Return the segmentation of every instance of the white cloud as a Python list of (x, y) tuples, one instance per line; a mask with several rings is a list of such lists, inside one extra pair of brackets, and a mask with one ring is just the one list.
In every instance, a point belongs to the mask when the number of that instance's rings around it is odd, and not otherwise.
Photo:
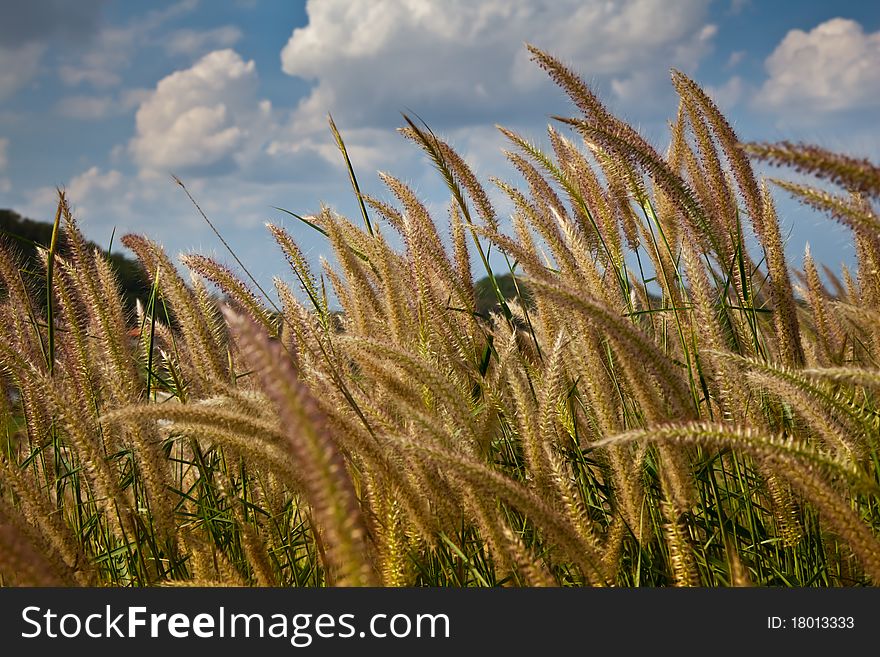
[(30, 43), (17, 47), (0, 47), (0, 100), (10, 97), (34, 78), (38, 73), (42, 56), (46, 49), (44, 45), (37, 43)]
[(66, 62), (58, 68), (58, 76), (65, 85), (74, 86), (85, 84), (101, 89), (117, 86), (123, 82), (123, 72), (130, 64), (138, 49), (152, 42), (157, 31), (170, 20), (194, 10), (198, 4), (198, 0), (182, 0), (164, 9), (156, 10), (138, 16), (128, 24), (123, 26), (108, 26), (98, 32), (89, 48), (76, 62)]
[(706, 90), (723, 112), (728, 110), (742, 99), (746, 91), (746, 84), (742, 77), (735, 75), (720, 86), (716, 87), (708, 86)]
[(731, 0), (729, 10), (728, 8), (728, 13), (735, 15), (739, 14), (745, 9), (751, 6), (752, 3), (751, 0)]
[(0, 193), (9, 193), (12, 189), (12, 184), (10, 179), (4, 177), (0, 179)]
[(60, 115), (70, 118), (81, 120), (99, 120), (127, 113), (133, 109), (148, 98), (151, 92), (145, 89), (129, 89), (116, 96), (109, 95), (99, 96), (76, 95), (63, 98), (57, 103), (56, 110)]
[(526, 103), (535, 107), (534, 91), (546, 83), (546, 75), (529, 61), (522, 42), (531, 42), (572, 63), (581, 74), (617, 81), (616, 89), (623, 94), (635, 83), (666, 83), (670, 65), (692, 70), (711, 43), (715, 28), (706, 24), (707, 0), (685, 0), (673, 3), (656, 0), (624, 0), (617, 2), (570, 0), (450, 0), (441, 4), (427, 0), (376, 0), (365, 5), (343, 0), (308, 1), (308, 25), (295, 29), (280, 55), (285, 73), (318, 82), (300, 106), (296, 120), (314, 126), (323, 124), (327, 111), (354, 119), (359, 125), (378, 125), (394, 119), (401, 108), (484, 118)]
[(835, 17), (819, 25), (809, 32), (790, 30), (764, 64), (769, 76), (755, 99), (755, 105), (763, 109), (789, 113), (818, 114), (880, 105), (880, 31), (867, 35), (857, 21)]
[(730, 53), (727, 62), (725, 66), (729, 69), (738, 66), (744, 59), (747, 53), (746, 51), (739, 50)]
[(169, 54), (195, 56), (214, 49), (230, 47), (239, 41), (243, 35), (240, 29), (234, 26), (224, 26), (214, 29), (201, 31), (189, 29), (183, 29), (173, 32), (168, 38), (165, 48)]
[(137, 163), (144, 168), (167, 170), (183, 167), (213, 165), (232, 157), (249, 135), (249, 126), (256, 128), (259, 113), (263, 111), (257, 98), (257, 75), (254, 61), (246, 62), (233, 50), (220, 50), (208, 54), (188, 69), (178, 71), (162, 79), (151, 96), (142, 103), (136, 114), (137, 133), (130, 143), (129, 148)]
[(122, 174), (116, 170), (110, 170), (103, 174), (98, 167), (94, 166), (86, 171), (72, 178), (67, 188), (67, 192), (71, 199), (79, 199), (83, 201), (87, 200), (92, 192), (96, 190), (104, 192), (111, 191), (117, 188), (122, 180)]
[(8, 149), (9, 142), (8, 138), (0, 138), (0, 171), (3, 171), (8, 165), (7, 149)]
[[(87, 170), (73, 177), (65, 187), (66, 194), (77, 214), (91, 214), (90, 208), (95, 207), (105, 209), (112, 205), (112, 197), (118, 193), (125, 178), (117, 169), (104, 172), (97, 166), (93, 166)], [(29, 191), (25, 195), (27, 203), (24, 209), (26, 216), (40, 217), (48, 215), (57, 202), (57, 193), (54, 187), (43, 186)]]
[(61, 99), (57, 105), (57, 110), (60, 115), (70, 118), (85, 120), (95, 120), (105, 118), (111, 113), (113, 106), (113, 98), (109, 96), (94, 97), (92, 96), (72, 96)]

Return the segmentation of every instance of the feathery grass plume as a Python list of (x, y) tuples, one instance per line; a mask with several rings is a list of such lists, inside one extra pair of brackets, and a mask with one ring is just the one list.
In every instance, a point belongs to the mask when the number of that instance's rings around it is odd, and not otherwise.
[(515, 574), (516, 566), (516, 557), (511, 551), (511, 547), (505, 535), (505, 529), (509, 530), (509, 526), (501, 517), (496, 500), (479, 497), (471, 490), (465, 486), (464, 497), (466, 509), (473, 518), (481, 537), (485, 542), (492, 560), (496, 577), (506, 571)]
[(572, 210), (591, 252), (597, 252), (601, 247), (598, 236), (592, 229), (593, 225), (597, 226), (602, 237), (616, 258), (621, 256), (620, 233), (617, 214), (610, 208), (609, 200), (593, 168), (582, 153), (568, 140), (548, 125), (548, 132), (554, 152), (562, 170), (573, 182), (580, 195), (575, 194), (566, 190)]
[(450, 224), (450, 231), (452, 240), (455, 268), (461, 288), (464, 293), (466, 303), (465, 307), (470, 313), (476, 309), (476, 300), (474, 292), (474, 285), (464, 223), (459, 210), (456, 205), (450, 204), (449, 208)]
[[(404, 207), (404, 215), (403, 236), (407, 247), (412, 277), (420, 294), (425, 294), (434, 282), (426, 273), (436, 268), (447, 283), (453, 283), (456, 279), (441, 239), (427, 209), (408, 186), (392, 176), (380, 172), (380, 177), (384, 183)], [(467, 295), (457, 289), (457, 296), (461, 299), (466, 299)]]
[(804, 374), (834, 381), (846, 382), (852, 384), (864, 386), (880, 390), (880, 370), (861, 367), (845, 367), (817, 368), (812, 368), (803, 370)]
[(826, 521), (837, 535), (846, 542), (861, 563), (866, 574), (875, 586), (880, 582), (880, 540), (874, 531), (866, 525), (860, 513), (854, 510), (851, 503), (839, 488), (832, 486), (828, 480), (804, 463), (796, 463), (786, 477), (794, 488), (817, 507), (822, 519)]
[[(0, 340), (0, 394), (3, 398), (2, 408), (8, 412), (2, 416), (4, 428), (7, 434), (6, 450), (11, 450), (16, 443), (14, 439), (21, 433), (25, 434), (27, 447), (33, 449), (43, 443), (43, 437), (47, 434), (50, 420), (45, 411), (36, 401), (37, 388), (30, 382), (31, 373), (37, 369), (31, 362), (23, 358), (11, 339), (8, 345)], [(15, 419), (23, 415), (24, 425), (22, 432), (15, 431), (16, 427)], [(9, 316), (3, 303), (0, 307), (0, 324)], [(31, 412), (31, 406), (35, 412)]]
[(89, 249), (71, 212), (66, 198), (61, 197), (61, 207), (66, 226), (65, 237), (71, 252), (71, 262), (74, 268), (72, 279), (78, 289), (89, 316), (92, 331), (97, 333), (101, 346), (101, 364), (109, 369), (108, 376), (111, 394), (121, 403), (130, 403), (136, 395), (139, 387), (139, 378), (135, 368), (135, 362), (127, 336), (128, 327), (123, 312), (123, 305), (115, 276), (101, 253)]
[(193, 272), (217, 285), (241, 310), (245, 312), (253, 319), (262, 325), (271, 333), (275, 332), (275, 327), (269, 312), (250, 288), (227, 267), (210, 258), (197, 254), (184, 254), (179, 257), (183, 264)]
[(697, 358), (710, 368), (712, 376), (708, 377), (707, 387), (711, 388), (715, 399), (706, 399), (707, 405), (713, 402), (720, 405), (723, 416), (728, 419), (745, 413), (748, 406), (748, 395), (741, 383), (740, 373), (729, 362), (718, 358), (714, 352), (721, 352), (727, 345), (724, 329), (718, 317), (725, 310), (712, 298), (718, 293), (711, 288), (704, 265), (692, 245), (691, 240), (686, 237), (683, 241), (682, 249), (689, 289), (693, 317), (692, 326), (698, 343)]
[(343, 272), (352, 304), (352, 319), (359, 333), (370, 333), (375, 326), (382, 313), (381, 306), (374, 284), (374, 277), (370, 269), (364, 266), (358, 258), (353, 254), (351, 246), (345, 235), (346, 231), (343, 226), (344, 219), (337, 220), (326, 208), (322, 213), (327, 230), (330, 243)]
[(97, 370), (97, 364), (93, 355), (94, 341), (88, 330), (88, 313), (77, 292), (74, 280), (75, 272), (70, 263), (56, 254), (57, 267), (53, 280), (53, 288), (57, 297), (58, 321), (65, 331), (65, 339), (59, 341), (60, 360), (64, 363), (65, 371), (76, 380), (76, 387), (86, 398), (86, 405), (93, 413), (96, 421), (99, 402), (99, 378)]
[(315, 278), (307, 261), (298, 245), (289, 233), (282, 227), (267, 222), (266, 226), (282, 250), (288, 263), (300, 284), (302, 289), (307, 295), (309, 300), (323, 322), (328, 322), (329, 311), (324, 304)]
[(550, 75), (554, 82), (563, 89), (585, 116), (610, 123), (618, 120), (605, 107), (579, 76), (557, 59), (534, 46), (525, 44), (531, 55), (531, 59)]
[[(576, 479), (572, 470), (568, 463), (559, 452), (555, 446), (545, 444), (544, 448), (548, 465), (549, 475), (556, 493), (573, 527), (583, 541), (593, 546), (596, 552), (601, 552), (606, 548), (602, 544), (599, 537), (601, 532), (592, 519), (583, 501), (575, 483)], [(608, 581), (613, 581), (613, 572), (607, 572)]]
[[(414, 357), (396, 346), (383, 343), (371, 338), (342, 336), (339, 341), (340, 345), (344, 345), (347, 354), (368, 369), (373, 364), (381, 373), (389, 365), (400, 372), (403, 376), (395, 377), (405, 386), (410, 388), (410, 395), (423, 409), (427, 406), (429, 410), (444, 411), (449, 414), (451, 431), (457, 434), (461, 432), (473, 446), (484, 449), (475, 425), (470, 406), (470, 394), (437, 370), (434, 365), (422, 358)], [(424, 393), (431, 395), (426, 399)], [(429, 418), (428, 425), (433, 423)]]
[(615, 124), (609, 125), (593, 121), (555, 117), (558, 121), (572, 126), (580, 132), (586, 140), (597, 144), (611, 155), (623, 159), (633, 167), (645, 170), (673, 204), (695, 233), (706, 235), (716, 257), (724, 253), (723, 244), (713, 230), (707, 218), (707, 209), (702, 207), (690, 185), (671, 169), (669, 165), (640, 135), (630, 128)]
[[(576, 184), (548, 155), (519, 135), (500, 126), (495, 126), (529, 158), (548, 174), (574, 199), (579, 210), (589, 219), (592, 230), (599, 242), (602, 252), (617, 276), (621, 291), (626, 294), (627, 282), (622, 272), (623, 266), (620, 253), (615, 253), (606, 241), (597, 219), (590, 214), (587, 204)], [(536, 206), (546, 215), (550, 207), (561, 217), (567, 216), (567, 213), (550, 185), (543, 178), (538, 171), (521, 156), (508, 154), (508, 158), (516, 165), (529, 184)], [(546, 223), (545, 230), (556, 231), (549, 219), (542, 219), (540, 211), (537, 216), (537, 221)], [(619, 239), (614, 244), (619, 244)]]
[(500, 186), (511, 198), (524, 217), (538, 232), (551, 249), (554, 257), (564, 274), (573, 276), (577, 269), (575, 258), (561, 237), (558, 224), (552, 217), (560, 217), (559, 223), (568, 223), (567, 219), (560, 218), (568, 215), (561, 202), (538, 171), (522, 157), (514, 153), (506, 153), (507, 157), (528, 182), (531, 190), (532, 202), (528, 202), (520, 192), (508, 186)]
[[(29, 587), (53, 587), (70, 585), (71, 581), (65, 577), (67, 568), (62, 569), (60, 573), (53, 568), (53, 564), (46, 556), (42, 545), (33, 543), (30, 537), (18, 526), (9, 522), (0, 522), (0, 575), (5, 586), (13, 585)], [(0, 510), (0, 517), (11, 515)]]
[(402, 214), (391, 205), (364, 193), (363, 198), (365, 203), (387, 220), (393, 229), (399, 234), (403, 235), (405, 231), (405, 220)]
[[(685, 121), (685, 114), (680, 115), (679, 122), (673, 127), (673, 143), (670, 150), (677, 145), (677, 155), (688, 172), (690, 181), (698, 196), (703, 207), (713, 209), (707, 217), (715, 232), (724, 239), (721, 243), (726, 247), (722, 256), (725, 261), (732, 261), (743, 240), (742, 230), (734, 195), (707, 126), (693, 100), (688, 96), (683, 96), (680, 111), (684, 110), (696, 139), (699, 159), (687, 143), (683, 134)], [(745, 282), (739, 281), (740, 289)]]
[(132, 501), (123, 491), (119, 483), (117, 470), (108, 457), (108, 446), (113, 448), (113, 454), (118, 454), (124, 447), (116, 436), (108, 436), (94, 416), (94, 409), (84, 408), (74, 391), (51, 380), (42, 381), (46, 403), (64, 432), (66, 441), (76, 452), (85, 477), (93, 488), (92, 497), (97, 509), (103, 512), (110, 529), (121, 537), (127, 532), (131, 533)]
[(33, 362), (45, 361), (45, 348), (34, 310), (33, 296), (34, 292), (21, 274), (19, 259), (14, 251), (5, 244), (5, 240), (0, 239), (0, 282), (5, 293), (2, 303), (4, 333), (7, 340), (16, 344), (18, 352), (29, 357)]
[(577, 267), (575, 278), (582, 279), (585, 286), (595, 298), (603, 300), (610, 307), (628, 311), (632, 306), (632, 298), (625, 300), (613, 293), (614, 287), (608, 283), (612, 275), (609, 267), (599, 270), (596, 259), (585, 240), (583, 234), (575, 225), (564, 220), (559, 215), (554, 215), (561, 230), (567, 249), (571, 252)]
[(660, 503), (663, 520), (663, 531), (672, 579), (675, 585), (681, 587), (695, 587), (700, 585), (700, 577), (696, 564), (690, 538), (683, 515), (672, 501), (663, 498)]
[[(53, 570), (64, 579), (82, 586), (95, 585), (95, 573), (71, 529), (53, 506), (53, 501), (41, 493), (36, 482), (21, 470), (17, 464), (9, 462), (4, 455), (0, 460), (0, 481), (12, 491), (17, 499), (23, 517), (34, 530), (16, 531), (12, 530), (18, 539), (23, 539), (25, 534), (33, 534), (32, 547), (48, 548), (62, 563), (53, 564)], [(0, 508), (0, 522), (15, 522), (10, 509)]]
[[(857, 275), (860, 292), (858, 305), (872, 312), (880, 312), (880, 240), (874, 240), (856, 232), (855, 239), (856, 254), (858, 265)], [(872, 335), (869, 347), (873, 364), (880, 363), (880, 324), (875, 323), (872, 327)]]
[(523, 542), (521, 537), (509, 527), (505, 526), (502, 531), (509, 546), (508, 550), (513, 556), (516, 568), (522, 575), (525, 585), (531, 587), (554, 588), (559, 586), (559, 582), (548, 567), (545, 560), (528, 549)]
[[(622, 428), (621, 414), (614, 396), (615, 380), (610, 376), (609, 367), (605, 360), (611, 356), (599, 337), (591, 337), (585, 323), (579, 339), (572, 341), (570, 348), (578, 364), (577, 371), (571, 374), (577, 375), (578, 387), (586, 393), (589, 408), (595, 413), (597, 425), (596, 440), (619, 433)], [(640, 542), (650, 540), (641, 527), (640, 517), (644, 496), (641, 473), (642, 459), (636, 457), (627, 445), (603, 450), (607, 453), (615, 510), (625, 521), (632, 533)], [(585, 446), (589, 441), (582, 436), (580, 446)]]
[(765, 212), (762, 206), (764, 200), (761, 194), (746, 152), (729, 123), (710, 97), (695, 82), (679, 71), (672, 70), (672, 81), (682, 98), (689, 99), (698, 106), (708, 122), (725, 153), (746, 205), (747, 210), (757, 235), (764, 241), (764, 226)]
[[(539, 220), (549, 214), (551, 209), (560, 215), (567, 216), (567, 210), (554, 190), (537, 169), (527, 159), (516, 153), (504, 151), (506, 157), (520, 173), (527, 182), (535, 207), (540, 211), (537, 216)], [(538, 149), (527, 142), (521, 137), (505, 129), (499, 128), (502, 133), (517, 145), (531, 155), (537, 153)], [(549, 161), (546, 155), (541, 154), (539, 162)], [(562, 173), (556, 166), (549, 167), (552, 171)], [(573, 185), (568, 181), (568, 188), (573, 189)]]
[(762, 189), (763, 227), (764, 232), (763, 241), (771, 287), (771, 298), (774, 308), (773, 318), (779, 342), (782, 361), (786, 364), (797, 367), (804, 363), (804, 356), (794, 297), (780, 234), (779, 224), (774, 203), (765, 184)]
[[(438, 139), (426, 125), (423, 130), (407, 116), (403, 116), (409, 127), (400, 129), (403, 135), (415, 141), (428, 155), (443, 179), (471, 232), (474, 244), (502, 311), (507, 321), (511, 321), (510, 309), (496, 279), (495, 274), (489, 262), (487, 254), (478, 238), (477, 227), (471, 216), (460, 182), (462, 171), (456, 171), (454, 162), (451, 166), (444, 153), (448, 146)], [(485, 226), (497, 232), (497, 224), (492, 207), (485, 207), (486, 214), (491, 213), (491, 218)], [(484, 195), (481, 187), (477, 190), (468, 190), (471, 194)], [(481, 205), (482, 201), (475, 197), (475, 204)], [(448, 281), (455, 281), (449, 277)]]
[(874, 240), (880, 240), (880, 218), (863, 199), (857, 196), (848, 198), (813, 187), (788, 181), (771, 178), (771, 182), (790, 193), (793, 197), (802, 203), (820, 211), (826, 212), (837, 221), (854, 230), (862, 233)]
[(189, 386), (208, 387), (214, 382), (228, 381), (229, 375), (225, 355), (225, 349), (218, 345), (207, 319), (201, 313), (198, 302), (160, 246), (142, 236), (130, 234), (122, 237), (122, 243), (136, 255), (153, 282), (159, 276), (159, 286), (163, 296), (170, 301), (172, 311), (177, 319), (182, 337), (187, 346), (187, 351), (193, 361), (191, 369), (192, 376), (188, 381)]
[(437, 464), (454, 471), (457, 478), (467, 482), (471, 488), (485, 495), (497, 497), (524, 513), (543, 533), (546, 540), (550, 541), (578, 566), (586, 580), (595, 585), (606, 584), (604, 572), (601, 567), (601, 556), (588, 544), (583, 541), (565, 517), (521, 484), (465, 454), (455, 452), (432, 441), (416, 441), (409, 437), (388, 436), (407, 449)]
[[(228, 471), (220, 473), (218, 491), (227, 499), (239, 533), (243, 556), (242, 570), (249, 571), (253, 580), (257, 586), (264, 587), (272, 586), (277, 580), (268, 559), (266, 547), (251, 521), (247, 517), (248, 504), (246, 487), (247, 475), (243, 476), (241, 483), (241, 497)], [(239, 462), (239, 472), (244, 464)]]
[(791, 167), (796, 171), (813, 175), (821, 179), (825, 179), (846, 189), (862, 193), (875, 199), (880, 198), (880, 168), (866, 158), (856, 158), (832, 152), (817, 146), (787, 141), (774, 143), (750, 143), (744, 145), (744, 150), (754, 157), (774, 165)]
[[(716, 206), (717, 200), (713, 197), (709, 186), (708, 177), (701, 165), (696, 154), (689, 147), (683, 149), (684, 170), (687, 174), (687, 178), (702, 206), (714, 209), (707, 216), (713, 234), (726, 237), (718, 242), (724, 250), (718, 259), (723, 262), (734, 262), (736, 255), (735, 233), (730, 233), (723, 221), (725, 216), (718, 212)], [(655, 185), (655, 194), (660, 215), (664, 217), (675, 217), (677, 213), (675, 208), (666, 195)], [(695, 238), (703, 251), (712, 253), (712, 245), (705, 232), (695, 233), (689, 231)], [(742, 282), (737, 279), (737, 285), (741, 288)]]
[(372, 585), (376, 581), (372, 566), (367, 559), (366, 532), (357, 497), (343, 457), (330, 436), (326, 433), (327, 423), (311, 394), (298, 378), (289, 360), (285, 358), (278, 344), (273, 344), (265, 334), (242, 318), (226, 310), (227, 319), (243, 351), (259, 371), (266, 393), (276, 404), (280, 419), (287, 433), (288, 446), (302, 473), (304, 487), (316, 520), (316, 532), (321, 532), (326, 551), (328, 580), (339, 585)]
[[(827, 265), (823, 263), (821, 266), (822, 272), (828, 281), (831, 288), (827, 296), (828, 296), (833, 300), (839, 299), (845, 301), (848, 293), (845, 285), (840, 276), (832, 269)], [(841, 269), (845, 270), (846, 266), (842, 264)]]
[(377, 557), (383, 587), (404, 587), (409, 585), (413, 580), (412, 565), (410, 554), (412, 540), (407, 534), (405, 506), (398, 498), (395, 489), (387, 480), (368, 469), (363, 474), (363, 498), (367, 504), (365, 515), (371, 537), (376, 544)]
[[(250, 418), (240, 412), (226, 411), (219, 408), (194, 404), (180, 404), (167, 403), (133, 406), (119, 409), (105, 414), (102, 419), (109, 423), (121, 422), (139, 424), (162, 421), (172, 423), (164, 428), (170, 436), (184, 436), (188, 438), (221, 445), (239, 454), (255, 465), (266, 465), (283, 475), (297, 491), (303, 476), (299, 468), (291, 463), (285, 441), (276, 424)], [(254, 439), (259, 435), (263, 439)]]
[[(409, 287), (399, 283), (407, 277), (409, 265), (405, 259), (394, 252), (377, 229), (373, 238), (368, 245), (368, 253), (376, 268), (377, 285), (382, 292), (383, 308), (379, 314), (389, 325), (393, 342), (402, 345), (414, 342), (416, 338), (412, 327), (417, 324)], [(466, 292), (465, 285), (462, 281), (462, 290)]]
[(821, 281), (814, 261), (807, 246), (804, 258), (804, 269), (807, 286), (807, 299), (812, 312), (813, 322), (821, 356), (821, 363), (826, 366), (840, 363), (843, 353), (842, 345), (843, 337), (843, 332), (833, 312), (828, 303), (828, 295)]
[[(794, 463), (804, 463), (809, 467), (849, 478), (850, 482), (857, 488), (874, 489), (877, 483), (868, 480), (862, 472), (848, 461), (841, 461), (816, 450), (805, 443), (778, 437), (769, 437), (748, 427), (704, 422), (692, 422), (683, 424), (670, 423), (640, 430), (635, 430), (599, 441), (593, 446), (597, 448), (647, 439), (663, 444), (667, 442), (731, 448), (749, 454), (755, 458), (764, 477), (766, 487), (773, 505), (773, 511), (785, 546), (792, 547), (801, 540), (803, 533), (798, 517), (798, 509), (790, 491), (780, 479), (784, 478), (792, 483), (787, 474)], [(663, 485), (673, 496), (664, 501), (666, 505), (664, 529), (668, 541), (684, 540), (683, 529), (675, 523), (681, 521), (682, 503), (678, 501), (674, 481)], [(670, 544), (673, 558), (687, 559), (686, 545), (682, 543)], [(689, 566), (677, 574), (682, 575), (688, 571)], [(673, 468), (665, 472), (677, 472)]]
[(544, 435), (540, 433), (539, 418), (539, 409), (526, 364), (522, 363), (519, 367), (511, 368), (508, 384), (512, 393), (513, 407), (516, 431), (522, 448), (527, 481), (540, 493), (546, 493), (549, 475), (543, 447)]
[(850, 276), (847, 285), (850, 290), (846, 295), (847, 301), (834, 300), (831, 304), (841, 321), (843, 328), (847, 362), (871, 364), (876, 363), (878, 359), (874, 356), (873, 341), (875, 337), (880, 338), (880, 333), (877, 329), (880, 324), (880, 312), (870, 310), (861, 305), (857, 305), (847, 299), (851, 299), (857, 302), (866, 300), (861, 299), (855, 283)]
[(770, 502), (773, 520), (776, 524), (776, 533), (781, 539), (782, 547), (792, 548), (798, 545), (803, 538), (805, 531), (801, 520), (802, 512), (798, 500), (794, 494), (790, 485), (779, 472), (776, 466), (765, 457), (758, 459), (757, 471), (763, 478), (766, 491)]
[(693, 421), (684, 423), (670, 423), (629, 431), (599, 441), (591, 445), (593, 449), (647, 440), (658, 443), (672, 443), (702, 445), (707, 447), (728, 448), (746, 453), (761, 459), (788, 481), (791, 477), (786, 467), (798, 464), (830, 478), (836, 478), (848, 482), (853, 491), (866, 491), (880, 490), (880, 486), (849, 460), (844, 460), (828, 454), (801, 440), (782, 434), (774, 436), (747, 426), (703, 421)]
[(657, 346), (632, 324), (624, 319), (613, 315), (607, 308), (591, 299), (559, 284), (543, 280), (531, 280), (530, 285), (538, 289), (545, 295), (565, 307), (583, 314), (588, 319), (603, 330), (616, 348), (620, 349), (623, 359), (633, 365), (637, 363), (651, 373), (659, 391), (661, 391), (672, 412), (671, 417), (686, 418), (692, 416), (690, 393), (680, 373), (675, 370), (670, 362)]
[[(443, 157), (448, 163), (451, 170), (468, 193), (480, 218), (490, 227), (497, 229), (498, 225), (495, 211), (485, 190), (478, 180), (476, 176), (460, 155), (446, 143), (438, 139), (436, 145)], [(418, 144), (418, 136), (403, 128), (402, 132), (405, 136), (409, 136)]]
[(633, 251), (637, 251), (641, 243), (640, 238), (640, 231), (641, 223), (633, 207), (633, 202), (641, 208), (648, 197), (642, 177), (629, 163), (622, 159), (612, 157), (595, 143), (585, 142), (599, 166), (606, 181), (608, 202), (612, 205), (620, 223), (629, 248)]
[(496, 214), (484, 189), (462, 157), (452, 148), (428, 129), (420, 129), (408, 117), (404, 116), (409, 125), (399, 129), (399, 133), (419, 146), (440, 166), (450, 185), (460, 210), (468, 223), (472, 223), (468, 209), (458, 188), (463, 187), (470, 197), (478, 214), (488, 227), (498, 229)]
[(176, 551), (176, 523), (174, 515), (175, 500), (171, 493), (175, 489), (171, 474), (171, 463), (165, 456), (163, 444), (156, 427), (137, 423), (124, 431), (122, 441), (123, 446), (128, 446), (131, 450), (145, 504), (139, 504), (138, 508), (146, 507), (146, 522), (153, 527), (153, 535), (159, 551), (155, 556), (159, 559), (163, 556), (167, 558)]
[(243, 587), (247, 584), (244, 578), (226, 554), (213, 544), (210, 539), (191, 529), (187, 533), (185, 540), (189, 551), (189, 558), (193, 575), (189, 582), (174, 583), (170, 585), (196, 586)]
[[(556, 490), (565, 502), (570, 514), (575, 512), (576, 506), (571, 489), (564, 486), (567, 479), (564, 466), (558, 460), (558, 456), (555, 451), (564, 447), (560, 431), (562, 424), (560, 416), (560, 406), (565, 402), (567, 381), (565, 362), (568, 338), (564, 332), (560, 332), (554, 341), (552, 347), (547, 354), (541, 379), (536, 385), (537, 391), (537, 440), (534, 445), (526, 446), (532, 453), (530, 460), (537, 465), (536, 478), (543, 489)], [(586, 515), (582, 518), (576, 514), (582, 525)], [(584, 534), (586, 525), (579, 529)]]
[(285, 351), (297, 367), (304, 371), (321, 368), (320, 361), (326, 354), (325, 345), (331, 330), (336, 330), (331, 325), (334, 321), (331, 315), (322, 316), (318, 313), (312, 313), (303, 305), (290, 288), (276, 277), (273, 281), (282, 305), (282, 322), (280, 339)]

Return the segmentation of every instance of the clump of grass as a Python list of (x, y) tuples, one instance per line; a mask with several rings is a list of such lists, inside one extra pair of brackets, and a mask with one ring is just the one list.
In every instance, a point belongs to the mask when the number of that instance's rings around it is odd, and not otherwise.
[[(504, 127), (510, 160), (523, 181), (491, 180), (513, 202), (512, 232), (504, 226), (483, 184), (448, 143), (408, 116), (401, 134), (427, 153), (450, 192), (448, 227), (397, 176), (381, 174), (390, 200), (363, 195), (339, 129), (329, 120), (361, 211), (363, 227), (327, 209), (300, 220), (324, 236), (338, 263), (313, 272), (290, 229), (268, 226), (292, 269), (275, 280), (280, 307), (220, 262), (193, 253), (182, 258), (193, 278), (186, 282), (160, 247), (141, 235), (123, 237), (154, 284), (150, 297), (130, 318), (104, 253), (90, 252), (61, 193), (54, 230), (69, 243), (42, 253), (48, 299), (38, 299), (8, 248), (0, 244), (0, 366), (5, 454), (0, 467), (0, 576), (3, 584), (79, 585), (692, 586), (847, 586), (879, 583), (880, 288), (879, 175), (877, 165), (803, 144), (743, 144), (720, 111), (694, 81), (672, 72), (681, 103), (665, 155), (611, 113), (575, 73), (549, 54), (530, 47), (531, 54), (570, 97), (579, 113), (548, 129), (550, 153)], [(852, 230), (859, 270), (831, 276), (829, 289), (808, 252), (801, 273), (790, 270), (770, 190), (751, 167), (751, 156), (817, 176), (824, 186), (771, 182)], [(503, 253), (508, 270), (493, 271), (489, 250)], [(327, 302), (328, 283), (343, 309), (335, 314)], [(221, 309), (206, 286), (211, 283), (227, 296)], [(405, 248), (393, 249), (388, 231), (399, 232)], [(472, 260), (483, 270), (475, 283)]]

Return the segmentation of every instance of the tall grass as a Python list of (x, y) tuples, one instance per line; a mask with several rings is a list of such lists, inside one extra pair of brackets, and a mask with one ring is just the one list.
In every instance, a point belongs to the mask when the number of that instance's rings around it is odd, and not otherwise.
[[(0, 571), (4, 585), (78, 585), (843, 586), (880, 584), (880, 481), (878, 391), (880, 387), (880, 168), (806, 144), (743, 144), (709, 97), (683, 73), (672, 73), (681, 104), (663, 155), (609, 111), (577, 75), (547, 53), (531, 48), (532, 57), (568, 94), (579, 112), (548, 129), (549, 153), (503, 127), (521, 182), (491, 180), (515, 207), (509, 228), (462, 157), (425, 126), (409, 119), (401, 134), (425, 151), (450, 191), (448, 225), (443, 226), (401, 179), (382, 173), (392, 202), (362, 194), (340, 133), (330, 121), (361, 209), (363, 228), (329, 210), (302, 219), (325, 235), (337, 263), (314, 272), (288, 229), (268, 226), (292, 269), (275, 280), (279, 309), (223, 264), (195, 253), (183, 258), (193, 277), (186, 282), (160, 247), (142, 235), (123, 237), (154, 282), (153, 294), (129, 318), (104, 253), (88, 251), (62, 192), (57, 209), (66, 257), (55, 246), (43, 255), (49, 302), (37, 300), (7, 247), (0, 252), (2, 408), (5, 445), (0, 470)], [(859, 268), (823, 277), (807, 252), (800, 271), (787, 260), (769, 184), (756, 176), (750, 156), (815, 175), (823, 186), (777, 181), (776, 185), (851, 229)], [(474, 275), (498, 295), (494, 312), (478, 308)], [(493, 272), (488, 250), (503, 252), (508, 271)], [(498, 279), (513, 274), (513, 297), (502, 294)], [(206, 283), (219, 287), (228, 301), (219, 308)], [(392, 231), (403, 237), (402, 252), (388, 244)], [(327, 284), (343, 308), (331, 313)]]

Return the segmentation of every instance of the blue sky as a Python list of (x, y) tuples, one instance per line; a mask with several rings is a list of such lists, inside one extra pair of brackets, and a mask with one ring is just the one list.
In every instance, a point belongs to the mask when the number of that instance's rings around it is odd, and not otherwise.
[[(859, 1), (755, 0), (481, 0), (322, 0), (303, 2), (275, 0), (177, 0), (158, 2), (32, 0), (26, 3), (5, 2), (0, 9), (0, 206), (43, 221), (52, 218), (54, 187), (65, 186), (86, 235), (105, 244), (112, 233), (145, 232), (174, 253), (196, 249), (229, 260), (213, 234), (169, 176), (178, 174), (247, 265), (265, 282), (284, 268), (263, 225), (268, 220), (290, 225), (316, 264), (325, 244), (271, 208), (278, 205), (306, 215), (326, 204), (355, 219), (357, 215), (347, 178), (325, 120), (330, 111), (344, 135), (363, 188), (385, 199), (375, 171), (384, 170), (413, 184), (443, 221), (446, 198), (440, 182), (414, 147), (395, 134), (401, 111), (417, 113), (464, 154), (484, 181), (491, 175), (517, 180), (499, 150), (505, 145), (493, 126), (498, 123), (540, 140), (550, 115), (573, 112), (563, 96), (528, 59), (522, 43), (532, 42), (565, 60), (595, 86), (612, 110), (633, 123), (661, 150), (667, 144), (666, 122), (677, 109), (667, 71), (680, 67), (711, 92), (744, 140), (800, 139), (880, 160), (880, 3)], [(833, 266), (851, 258), (846, 231), (792, 203), (780, 203), (793, 263), (798, 265), (807, 240), (819, 259)]]

